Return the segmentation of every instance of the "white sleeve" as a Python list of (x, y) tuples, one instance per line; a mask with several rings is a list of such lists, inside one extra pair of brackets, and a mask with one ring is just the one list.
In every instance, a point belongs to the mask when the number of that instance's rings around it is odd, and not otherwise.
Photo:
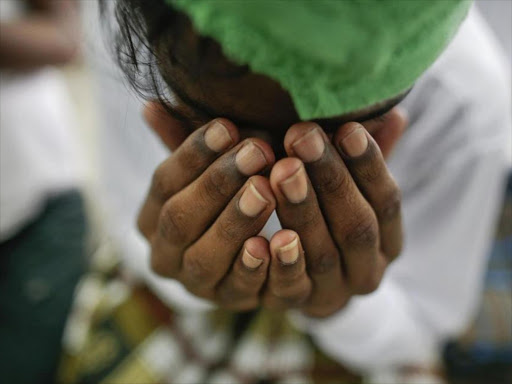
[(442, 168), (438, 169), (433, 183), (426, 183), (410, 198), (403, 201), (404, 219), (404, 228), (413, 230), (406, 231), (406, 244), (403, 254), (390, 268), (379, 289), (371, 295), (353, 298), (345, 309), (325, 320), (301, 319), (302, 326), (306, 327), (320, 348), (336, 359), (360, 371), (369, 372), (390, 366), (414, 364), (433, 364), (438, 354), (438, 345), (445, 337), (461, 330), (475, 307), (486, 260), (485, 255), (492, 235), (493, 225), (501, 198), (506, 162), (503, 151), (482, 148), (469, 156), (455, 156)]
[(308, 319), (295, 315), (298, 324), (309, 332), (319, 347), (334, 358), (362, 372), (370, 372), (399, 365), (429, 365), (435, 362), (440, 344), (447, 337), (461, 331), (467, 324), (478, 302), (490, 244), (503, 194), (506, 175), (510, 168), (511, 134), (510, 100), (503, 87), (497, 86), (489, 90), (482, 86), (479, 93), (464, 89), (464, 96), (479, 95), (469, 100), (451, 92), (453, 83), (444, 83), (438, 79), (420, 84), (410, 95), (408, 108), (412, 123), (390, 162), (390, 166), (403, 192), (402, 206), (405, 243), (403, 253), (389, 268), (378, 290), (371, 295), (354, 297), (346, 308), (324, 320)]
[(324, 320), (310, 319), (295, 315), (298, 324), (310, 333), (318, 347), (335, 359), (359, 371), (370, 374), (401, 365), (430, 365), (438, 360), (440, 343), (464, 329), (477, 307), (489, 250), (504, 190), (506, 175), (510, 171), (512, 144), (510, 77), (496, 53), (495, 46), (478, 14), (472, 12), (451, 47), (418, 83), (403, 103), (411, 118), (411, 126), (399, 144), (389, 165), (403, 192), (403, 217), (405, 240), (404, 252), (389, 268), (379, 289), (372, 295), (354, 297), (345, 309)]

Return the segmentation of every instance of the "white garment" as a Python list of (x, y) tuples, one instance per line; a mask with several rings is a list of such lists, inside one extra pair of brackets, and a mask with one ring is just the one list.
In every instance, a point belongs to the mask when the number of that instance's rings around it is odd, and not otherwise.
[[(4, 71), (0, 73), (0, 241), (8, 238), (14, 234), (39, 213), (48, 197), (58, 192), (77, 186), (82, 177), (82, 165), (79, 160), (77, 140), (73, 132), (73, 123), (72, 108), (64, 80), (58, 70), (49, 67), (33, 71), (20, 73)], [(23, 3), (16, 0), (1, 0), (1, 21), (20, 17)]]
[(345, 310), (324, 321), (311, 320), (305, 325), (319, 345), (331, 356), (357, 369), (365, 371), (381, 370), (400, 364), (434, 363), (440, 342), (462, 330), (466, 326), (477, 305), (498, 208), (501, 203), (506, 173), (510, 168), (512, 140), (510, 86), (510, 78), (486, 25), (477, 13), (472, 12), (447, 50), (419, 82), (403, 104), (411, 118), (411, 124), (388, 164), (403, 192), (403, 210), (406, 239), (403, 253), (388, 270), (380, 288), (373, 294), (353, 299)]
[[(418, 364), (430, 363), (435, 359), (439, 341), (463, 329), (477, 303), (488, 250), (502, 194), (506, 171), (510, 165), (510, 80), (494, 42), (482, 20), (474, 10), (444, 54), (420, 80), (402, 105), (410, 115), (411, 124), (390, 160), (389, 165), (403, 192), (403, 209), (406, 240), (404, 252), (389, 269), (378, 291), (370, 295), (354, 298), (345, 309), (325, 320), (313, 320), (300, 317), (293, 318), (309, 332), (324, 351), (344, 364), (369, 372), (407, 363)], [(102, 105), (106, 109), (107, 129), (103, 131), (106, 179), (111, 198), (108, 202), (114, 213), (112, 225), (123, 248), (126, 266), (135, 274), (148, 282), (164, 301), (178, 310), (201, 311), (210, 308), (209, 304), (188, 294), (179, 283), (160, 278), (151, 273), (148, 266), (149, 248), (135, 229), (136, 214), (148, 187), (153, 170), (169, 154), (141, 120), (139, 104), (134, 98), (119, 104), (120, 93), (115, 76), (102, 74), (100, 69)]]

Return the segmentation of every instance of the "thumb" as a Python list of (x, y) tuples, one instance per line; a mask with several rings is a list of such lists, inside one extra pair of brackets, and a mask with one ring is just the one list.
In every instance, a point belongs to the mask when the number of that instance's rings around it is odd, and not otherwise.
[(190, 133), (181, 122), (170, 115), (169, 113), (161, 103), (157, 101), (150, 101), (144, 106), (143, 113), (143, 117), (154, 132), (158, 135), (160, 139), (171, 151), (175, 151), (180, 146)]

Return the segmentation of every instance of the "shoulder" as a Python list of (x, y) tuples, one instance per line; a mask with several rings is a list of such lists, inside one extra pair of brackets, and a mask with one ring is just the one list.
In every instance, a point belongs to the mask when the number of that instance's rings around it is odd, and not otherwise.
[(511, 156), (511, 105), (510, 74), (506, 59), (492, 33), (483, 19), (473, 7), (454, 39), (435, 63), (419, 80), (402, 105), (410, 116), (410, 126), (390, 160), (390, 167), (403, 187), (415, 182), (420, 182), (435, 169), (439, 169), (454, 158), (484, 157), (494, 153), (496, 160), (503, 162)]
[(457, 102), (467, 104), (474, 107), (484, 105), (488, 107), (494, 104), (500, 107), (510, 104), (510, 68), (500, 46), (488, 25), (474, 6), (454, 39), (444, 52), (432, 67), (427, 75), (449, 91), (449, 95), (455, 98)]
[(506, 115), (510, 113), (511, 97), (510, 80), (510, 70), (503, 52), (491, 30), (474, 6), (453, 40), (439, 58), (417, 83), (410, 100), (405, 103), (414, 115), (419, 115), (431, 105), (444, 109), (462, 109), (468, 112), (479, 112), (485, 115), (491, 112)]

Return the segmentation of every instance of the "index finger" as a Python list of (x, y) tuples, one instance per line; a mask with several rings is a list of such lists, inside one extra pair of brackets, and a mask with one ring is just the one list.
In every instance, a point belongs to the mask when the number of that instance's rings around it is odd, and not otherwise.
[(147, 238), (154, 232), (162, 206), (168, 199), (188, 185), (203, 173), (205, 169), (226, 150), (234, 146), (239, 141), (239, 134), (237, 128), (229, 120), (220, 118), (214, 120), (192, 133), (179, 148), (160, 165), (154, 173), (148, 195), (139, 215), (138, 227)]
[(299, 157), (304, 162), (325, 219), (328, 224), (332, 237), (340, 250), (343, 258), (345, 270), (351, 287), (354, 293), (368, 293), (375, 290), (381, 278), (382, 265), (384, 260), (380, 252), (378, 226), (374, 211), (359, 190), (350, 173), (337, 151), (317, 124), (304, 122), (293, 125), (286, 134), (284, 143), (288, 154)]
[(401, 196), (399, 187), (388, 170), (381, 151), (372, 138), (359, 123), (347, 123), (338, 129), (333, 140), (336, 144), (338, 150), (343, 157), (345, 163), (349, 169), (354, 180), (365, 197), (372, 207), (378, 219), (382, 250), (390, 262), (400, 254), (403, 241), (401, 211)]

